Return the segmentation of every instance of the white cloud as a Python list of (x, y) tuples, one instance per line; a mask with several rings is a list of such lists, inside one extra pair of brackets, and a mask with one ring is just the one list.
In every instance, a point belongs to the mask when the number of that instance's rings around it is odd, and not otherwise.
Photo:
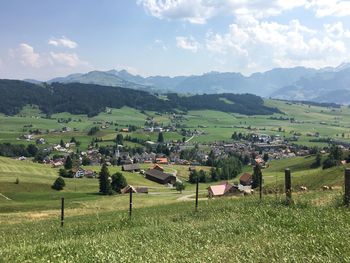
[(61, 38), (51, 38), (48, 42), (48, 44), (58, 47), (64, 47), (72, 49), (76, 48), (78, 45), (77, 43), (69, 39), (64, 36)]
[(143, 6), (149, 14), (160, 19), (178, 20), (182, 20), (197, 24), (204, 24), (210, 18), (220, 14), (232, 14), (237, 16), (246, 15), (250, 15), (259, 18), (277, 15), (286, 10), (289, 10), (306, 5), (307, 0), (274, 0), (270, 1), (262, 0), (228, 0), (224, 1), (202, 0), (138, 0), (138, 4)]
[(41, 63), (41, 59), (39, 54), (35, 52), (33, 47), (25, 43), (21, 43), (18, 48), (10, 50), (10, 56), (17, 60), (24, 66), (28, 66), (38, 68), (36, 67), (40, 67)]
[(82, 65), (88, 65), (88, 63), (79, 59), (78, 55), (74, 53), (60, 53), (50, 52), (50, 55), (52, 59), (55, 64), (60, 65), (72, 67), (76, 67)]
[(330, 24), (325, 24), (324, 26), (325, 30), (330, 37), (337, 38), (341, 38), (345, 37), (346, 38), (350, 38), (350, 32), (349, 30), (345, 30), (342, 22), (336, 22), (338, 23)]
[(180, 37), (176, 37), (177, 48), (178, 47), (187, 50), (188, 50), (195, 53), (198, 51), (199, 47), (199, 43), (192, 37), (186, 37), (178, 36)]
[(340, 17), (349, 16), (350, 14), (350, 1), (336, 0), (308, 0), (306, 6), (306, 7), (315, 11), (317, 17), (336, 16)]
[(268, 21), (260, 21), (251, 16), (243, 16), (236, 19), (236, 22), (230, 25), (228, 31), (224, 34), (220, 34), (209, 32), (206, 37), (206, 46), (207, 50), (214, 54), (228, 58), (229, 57), (231, 61), (235, 61), (237, 65), (246, 69), (246, 71), (262, 70), (275, 67), (298, 66), (310, 66), (319, 68), (325, 66), (335, 66), (345, 60), (350, 58), (349, 54), (350, 42), (347, 37), (348, 32), (341, 24), (325, 25), (324, 30), (314, 30), (303, 25), (297, 20), (293, 20), (286, 24)]
[(50, 52), (48, 53), (36, 51), (32, 46), (26, 43), (22, 43), (17, 47), (9, 50), (8, 55), (0, 58), (2, 65), (0, 73), (0, 77), (13, 78), (31, 78), (46, 79), (78, 72), (81, 72), (94, 69), (89, 63), (79, 58), (78, 54), (71, 52)]

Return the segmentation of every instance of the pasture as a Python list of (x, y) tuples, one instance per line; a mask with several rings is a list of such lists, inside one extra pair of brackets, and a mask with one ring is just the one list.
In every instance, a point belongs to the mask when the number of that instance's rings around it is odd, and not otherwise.
[[(18, 138), (32, 130), (38, 129), (44, 131), (44, 134), (35, 137), (44, 137), (49, 144), (59, 143), (60, 139), (67, 141), (74, 137), (81, 142), (80, 149), (85, 150), (93, 138), (102, 138), (102, 145), (112, 144), (119, 130), (130, 125), (138, 127), (137, 131), (122, 134), (138, 139), (156, 141), (158, 134), (154, 132), (144, 132), (143, 128), (147, 119), (152, 117), (154, 122), (164, 126), (176, 123), (187, 130), (197, 130), (202, 133), (194, 137), (190, 143), (208, 143), (216, 141), (223, 141), (230, 142), (233, 132), (250, 133), (261, 133), (289, 138), (296, 134), (300, 137), (295, 143), (300, 145), (324, 147), (327, 143), (311, 141), (317, 139), (312, 135), (319, 132), (319, 138), (332, 138), (339, 141), (350, 142), (349, 124), (350, 120), (350, 109), (344, 106), (339, 109), (305, 105), (304, 104), (273, 100), (265, 100), (266, 105), (280, 109), (283, 114), (247, 116), (238, 114), (207, 110), (201, 111), (190, 111), (182, 115), (181, 119), (173, 120), (171, 114), (162, 114), (148, 111), (143, 112), (130, 108), (112, 109), (90, 118), (85, 115), (74, 115), (67, 113), (54, 114), (50, 118), (46, 118), (37, 108), (26, 106), (17, 116), (5, 116), (0, 114), (0, 142), (4, 142), (28, 144), (29, 142)], [(164, 133), (165, 141), (181, 140), (183, 136), (178, 128), (178, 131)], [(107, 122), (113, 123), (92, 136), (87, 135), (90, 127), (99, 126)], [(69, 132), (62, 132), (63, 127), (69, 128)], [(288, 119), (294, 119), (293, 123)], [(127, 142), (131, 146), (135, 144)]]

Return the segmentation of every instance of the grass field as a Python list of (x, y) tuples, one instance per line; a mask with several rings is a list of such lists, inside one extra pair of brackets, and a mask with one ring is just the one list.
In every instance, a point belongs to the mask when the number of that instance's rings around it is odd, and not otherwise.
[[(297, 144), (309, 146), (326, 146), (326, 143), (314, 142), (309, 141), (314, 138), (308, 135), (318, 132), (321, 138), (332, 138), (350, 143), (350, 110), (347, 106), (339, 109), (320, 107), (274, 100), (266, 100), (265, 104), (279, 109), (284, 113), (271, 116), (258, 115), (251, 116), (207, 110), (201, 111), (189, 111), (179, 123), (188, 129), (202, 131), (201, 135), (195, 137), (190, 143), (202, 142), (229, 141), (233, 132), (252, 133), (263, 133), (291, 138), (294, 132), (300, 134)], [(50, 144), (59, 142), (61, 138), (68, 142), (74, 136), (82, 143), (80, 148), (84, 150), (94, 137), (98, 137), (104, 140), (103, 144), (111, 143), (120, 129), (133, 125), (142, 128), (147, 118), (152, 116), (158, 124), (169, 125), (171, 122), (171, 115), (152, 112), (141, 112), (135, 109), (125, 107), (121, 109), (111, 109), (110, 113), (102, 113), (92, 118), (82, 115), (72, 115), (68, 113), (53, 114), (49, 120), (35, 108), (27, 106), (16, 116), (5, 116), (0, 114), (0, 142), (22, 143), (26, 144), (30, 142), (16, 139), (22, 135), (27, 133), (29, 129), (38, 129), (50, 132), (39, 136), (45, 138)], [(139, 131), (127, 134), (140, 139), (156, 141), (158, 134)], [(108, 121), (114, 124), (93, 136), (87, 136), (88, 130), (92, 127)], [(181, 140), (183, 136), (179, 132), (164, 133), (165, 141)], [(60, 130), (66, 126), (76, 131), (63, 133), (51, 131)], [(59, 123), (58, 119), (71, 120), (67, 123)], [(285, 118), (293, 118), (297, 122), (292, 123)], [(284, 119), (275, 119), (280, 117)]]
[[(346, 234), (350, 226), (349, 213), (348, 209), (337, 207), (338, 194), (333, 193), (321, 194), (304, 194), (303, 199), (292, 207), (286, 207), (281, 201), (266, 197), (261, 204), (256, 197), (242, 199), (228, 198), (199, 202), (199, 211), (195, 214), (192, 203), (185, 202), (176, 204), (134, 209), (133, 218), (129, 220), (126, 211), (97, 211), (93, 214), (72, 216), (66, 219), (64, 228), (60, 228), (58, 218), (32, 221), (1, 223), (0, 231), (3, 237), (0, 241), (0, 262), (7, 262), (203, 262), (348, 262), (350, 258), (348, 247), (350, 237)], [(317, 202), (321, 197), (323, 202)]]
[[(259, 195), (206, 200), (206, 189), (210, 184), (200, 184), (200, 210), (195, 214), (193, 196), (196, 186), (188, 184), (182, 194), (173, 189), (152, 182), (137, 173), (123, 173), (130, 185), (149, 187), (150, 194), (134, 194), (134, 209), (132, 221), (128, 219), (127, 212), (129, 201), (128, 195), (102, 196), (98, 194), (98, 179), (65, 179), (66, 187), (60, 192), (50, 189), (59, 171), (46, 165), (0, 157), (0, 262), (198, 262), (350, 262), (348, 246), (350, 238), (345, 231), (350, 228), (349, 209), (340, 206), (345, 168), (350, 166), (340, 166), (324, 170), (320, 168), (311, 169), (315, 156), (270, 161), (268, 168), (262, 170), (265, 192), (277, 188), (281, 191), (276, 194), (264, 195), (262, 203), (257, 199)], [(286, 115), (275, 114), (274, 117), (292, 117), (300, 123), (291, 123), (285, 120), (273, 120), (268, 116), (244, 116), (213, 111), (189, 111), (181, 123), (192, 130), (201, 130), (203, 134), (195, 137), (191, 142), (210, 142), (220, 140), (228, 141), (234, 131), (246, 133), (255, 132), (280, 135), (290, 137), (293, 132), (301, 133), (299, 144), (325, 146), (321, 143), (311, 143), (307, 133), (319, 132), (321, 136), (349, 141), (350, 110), (346, 108), (332, 109), (267, 100), (265, 104), (280, 108)], [(41, 135), (50, 143), (58, 143), (62, 137), (66, 142), (73, 136), (82, 143), (81, 149), (85, 149), (93, 137), (103, 138), (102, 144), (112, 144), (118, 129), (133, 125), (142, 127), (147, 117), (152, 116), (159, 123), (170, 124), (170, 115), (151, 112), (142, 113), (131, 108), (112, 109), (111, 114), (102, 113), (93, 118), (63, 113), (54, 115), (48, 120), (34, 107), (26, 107), (18, 116), (8, 117), (0, 114), (0, 142), (30, 143), (16, 138), (31, 129), (56, 130), (66, 126), (76, 130), (69, 133), (51, 132)], [(294, 205), (287, 208), (283, 203), (284, 168), (291, 168)], [(176, 172), (179, 178), (186, 181), (189, 175), (188, 166), (164, 165), (166, 172)], [(113, 120), (113, 125), (93, 136), (87, 136), (87, 131), (98, 123)], [(60, 197), (65, 197), (66, 209), (66, 220), (64, 229), (59, 228)], [(139, 130), (128, 135), (146, 140), (157, 140), (157, 133), (144, 133)], [(182, 139), (181, 133), (174, 132), (163, 135), (167, 141)], [(335, 186), (333, 191), (320, 191), (323, 185)], [(308, 193), (297, 192), (301, 185), (309, 187)], [(108, 167), (111, 174), (120, 171), (120, 167)], [(57, 119), (70, 119), (68, 124), (58, 123)], [(84, 168), (100, 171), (100, 166), (90, 166)], [(252, 172), (252, 166), (245, 166), (243, 172)], [(151, 164), (141, 164), (142, 169), (150, 168)], [(197, 167), (208, 172), (210, 167)], [(14, 183), (18, 177), (19, 183)]]

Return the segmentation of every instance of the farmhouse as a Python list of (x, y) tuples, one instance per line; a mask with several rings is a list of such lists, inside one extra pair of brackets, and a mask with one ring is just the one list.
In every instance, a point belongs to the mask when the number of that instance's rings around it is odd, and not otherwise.
[(253, 178), (251, 174), (247, 173), (245, 173), (240, 177), (239, 181), (240, 179), (240, 184), (243, 186), (251, 186), (253, 182)]
[(148, 188), (146, 187), (136, 187), (129, 185), (126, 186), (126, 187), (121, 190), (121, 192), (122, 194), (129, 193), (131, 189), (133, 193), (143, 193), (148, 194)]
[(158, 170), (162, 172), (164, 172), (164, 168), (161, 166), (157, 164), (155, 164), (152, 169), (154, 169)]
[(207, 188), (209, 198), (225, 196), (237, 194), (241, 194), (237, 186), (229, 184), (227, 181), (226, 183), (218, 185), (214, 185)]
[(145, 174), (146, 179), (156, 182), (160, 184), (174, 184), (176, 181), (176, 177), (173, 175), (165, 173), (156, 169), (149, 169), (151, 170), (147, 170)]
[(156, 163), (159, 164), (168, 164), (168, 159), (166, 158), (156, 158)]
[(139, 172), (140, 170), (140, 168), (138, 164), (124, 164), (122, 167), (122, 171), (131, 172)]

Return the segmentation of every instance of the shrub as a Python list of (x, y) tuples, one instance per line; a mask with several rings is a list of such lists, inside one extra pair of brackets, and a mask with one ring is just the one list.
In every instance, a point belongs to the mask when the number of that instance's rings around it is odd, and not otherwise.
[(58, 177), (55, 181), (52, 186), (52, 189), (58, 190), (59, 192), (59, 190), (63, 190), (64, 186), (65, 186), (65, 182), (63, 178), (62, 177)]
[(118, 172), (113, 175), (112, 176), (112, 181), (111, 185), (113, 190), (118, 193), (121, 193), (121, 190), (125, 187), (127, 186), (127, 182), (125, 178), (122, 174), (123, 173)]

